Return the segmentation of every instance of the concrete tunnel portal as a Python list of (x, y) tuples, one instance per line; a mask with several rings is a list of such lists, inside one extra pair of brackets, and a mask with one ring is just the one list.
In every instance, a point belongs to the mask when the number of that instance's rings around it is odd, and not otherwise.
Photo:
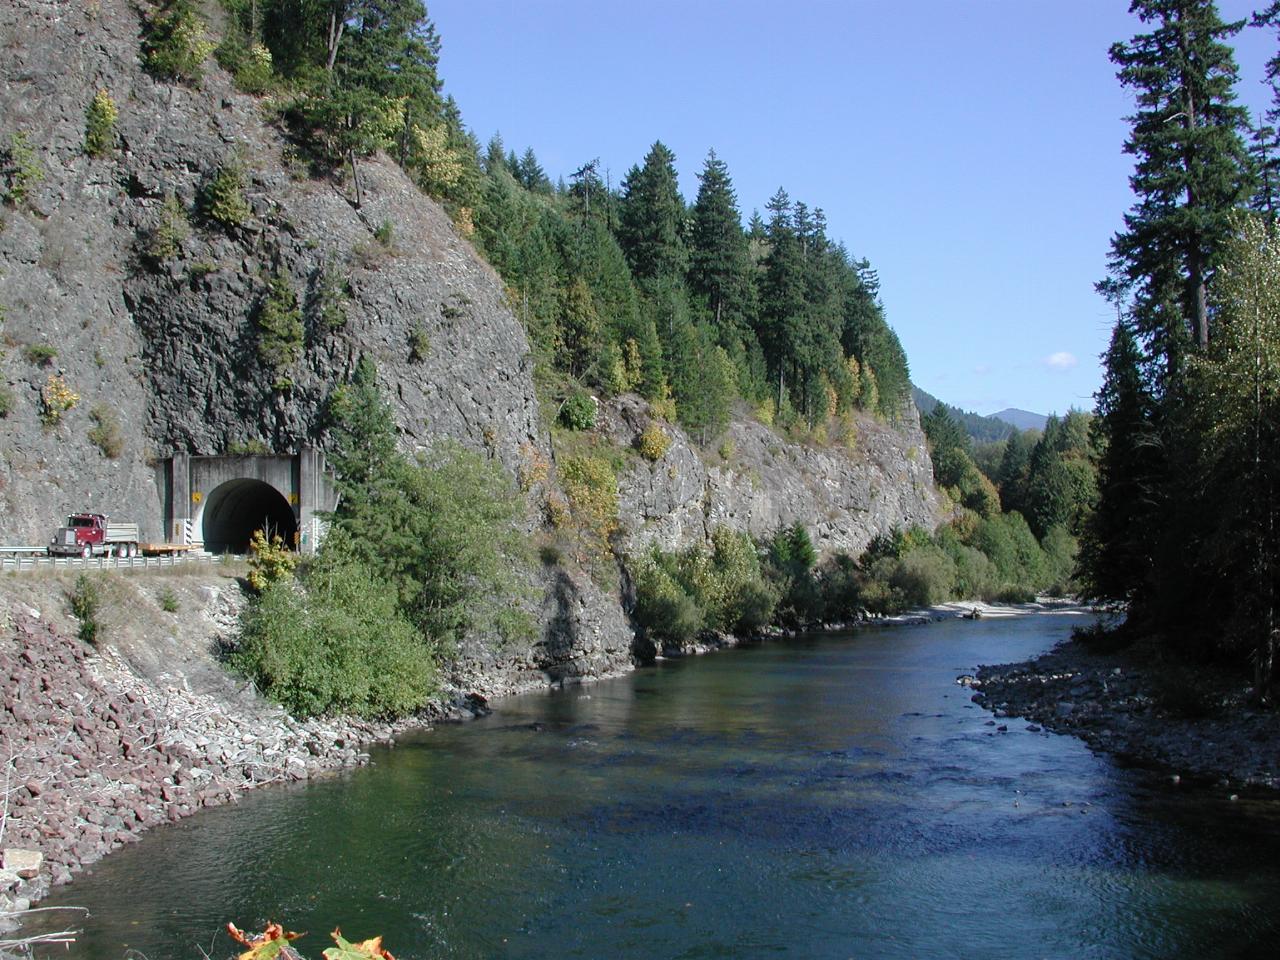
[(201, 509), (198, 523), (206, 549), (214, 553), (245, 554), (254, 531), (262, 529), (270, 536), (278, 534), (291, 549), (295, 548), (298, 525), (294, 510), (280, 492), (264, 481), (248, 478), (239, 478), (224, 482), (209, 493)]
[(306, 445), (296, 453), (204, 455), (174, 454), (163, 461), (159, 479), (163, 485), (164, 527), (168, 541), (218, 553), (245, 553), (255, 529), (279, 535), (291, 549), (313, 554), (323, 538), (325, 514), (336, 509), (338, 497), (332, 474), (328, 471), (322, 451)]

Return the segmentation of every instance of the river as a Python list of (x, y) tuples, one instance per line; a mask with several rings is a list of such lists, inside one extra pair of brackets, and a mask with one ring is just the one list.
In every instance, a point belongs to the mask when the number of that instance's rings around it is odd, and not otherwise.
[(145, 836), (45, 902), (84, 905), (93, 912), (70, 958), (168, 960), (234, 952), (220, 928), (229, 920), (248, 928), (270, 918), (311, 934), (299, 943), (305, 956), (317, 959), (335, 924), (350, 938), (380, 934), (397, 958), (860, 958), (1275, 958), (1280, 949), (1280, 803), (1269, 799), (1229, 802), (1224, 791), (1172, 786), (1165, 777), (1100, 757), (1073, 738), (1031, 731), (1024, 720), (991, 718), (954, 679), (979, 665), (1025, 659), (1053, 646), (1080, 618), (1059, 614), (878, 628), (854, 634), (807, 637), (658, 665), (621, 679), (505, 701), (485, 720), (421, 734), (375, 754), (374, 766), (300, 788), (268, 789)]

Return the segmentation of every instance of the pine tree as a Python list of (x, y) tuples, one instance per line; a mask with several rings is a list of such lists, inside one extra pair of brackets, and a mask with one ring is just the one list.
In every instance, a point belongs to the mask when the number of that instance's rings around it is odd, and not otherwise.
[(1230, 212), (1245, 199), (1249, 187), (1248, 162), (1241, 132), (1247, 128), (1247, 113), (1233, 101), (1237, 69), (1228, 41), (1244, 23), (1223, 23), (1212, 0), (1133, 0), (1129, 11), (1156, 29), (1110, 48), (1121, 84), (1135, 91), (1137, 110), (1129, 119), (1132, 129), (1124, 150), (1137, 158), (1130, 184), (1139, 201), (1125, 218), (1125, 229), (1112, 240), (1110, 271), (1133, 287), (1136, 333), (1150, 344), (1153, 357), (1169, 372), (1175, 371), (1180, 347), (1189, 337), (1203, 349), (1212, 335), (1207, 286), (1220, 260), (1220, 247), (1229, 233)]
[(368, 357), (360, 357), (350, 382), (336, 389), (329, 401), (329, 430), (328, 461), (336, 472), (339, 488), (346, 500), (368, 490), (387, 472), (395, 468), (399, 461), (396, 450), (396, 428), (392, 411), (378, 384), (376, 365)]
[(1144, 359), (1131, 326), (1122, 318), (1115, 326), (1104, 360), (1104, 380), (1096, 396), (1096, 415), (1093, 425), (1095, 447), (1100, 448), (1097, 464), (1098, 502), (1087, 523), (1082, 540), (1080, 566), (1086, 596), (1093, 600), (1115, 604), (1130, 604), (1131, 615), (1138, 616), (1144, 594), (1149, 589), (1159, 500), (1158, 479), (1163, 473), (1163, 453), (1154, 425), (1155, 403), (1149, 384), (1143, 374)]
[(684, 239), (685, 206), (678, 187), (674, 154), (659, 141), (655, 143), (646, 157), (643, 167), (633, 167), (623, 182), (617, 236), (635, 278), (642, 286), (658, 281), (683, 281), (688, 262), (688, 253)]
[(700, 189), (693, 209), (690, 249), (689, 285), (691, 291), (706, 307), (723, 342), (740, 338), (742, 329), (748, 325), (753, 311), (754, 288), (751, 281), (751, 267), (746, 236), (743, 231), (736, 198), (726, 165), (712, 150), (708, 155), (700, 178)]

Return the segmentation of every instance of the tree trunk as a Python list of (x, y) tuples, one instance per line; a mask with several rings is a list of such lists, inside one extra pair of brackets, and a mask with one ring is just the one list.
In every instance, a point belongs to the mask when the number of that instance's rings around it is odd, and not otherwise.
[(344, 0), (336, 0), (331, 7), (327, 43), (327, 51), (326, 72), (332, 73), (336, 59), (338, 47), (345, 28), (347, 4)]

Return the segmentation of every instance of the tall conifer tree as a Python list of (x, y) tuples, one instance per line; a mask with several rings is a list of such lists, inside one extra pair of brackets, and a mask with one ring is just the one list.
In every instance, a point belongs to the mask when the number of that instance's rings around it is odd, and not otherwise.
[(1135, 157), (1135, 171), (1129, 183), (1139, 200), (1125, 218), (1125, 229), (1112, 240), (1111, 273), (1133, 287), (1136, 332), (1150, 344), (1153, 359), (1163, 364), (1165, 374), (1176, 371), (1179, 351), (1188, 338), (1203, 349), (1212, 334), (1208, 290), (1223, 241), (1230, 233), (1230, 214), (1246, 197), (1251, 178), (1242, 134), (1247, 128), (1247, 114), (1233, 99), (1237, 69), (1228, 40), (1238, 32), (1244, 22), (1223, 23), (1212, 0), (1133, 0), (1129, 10), (1155, 29), (1110, 49), (1121, 83), (1135, 92), (1137, 106), (1125, 151)]

